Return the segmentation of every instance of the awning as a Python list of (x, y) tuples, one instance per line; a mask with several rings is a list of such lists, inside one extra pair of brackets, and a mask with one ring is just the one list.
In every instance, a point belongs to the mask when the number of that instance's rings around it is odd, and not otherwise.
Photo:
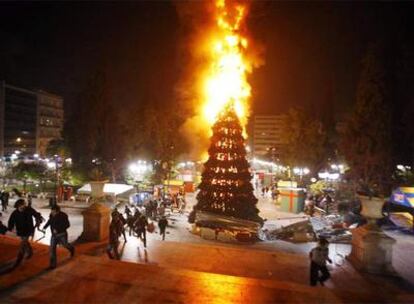
[[(122, 184), (118, 184), (106, 183), (104, 186), (104, 194), (106, 195), (117, 196), (121, 195), (126, 194), (129, 192), (132, 194), (134, 191), (134, 187), (130, 185)], [(77, 192), (79, 194), (91, 194), (91, 188), (89, 183), (81, 187)]]

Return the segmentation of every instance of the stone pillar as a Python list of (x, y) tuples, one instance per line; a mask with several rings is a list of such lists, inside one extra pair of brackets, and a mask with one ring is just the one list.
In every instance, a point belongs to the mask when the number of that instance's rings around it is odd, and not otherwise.
[(356, 269), (374, 274), (397, 275), (392, 266), (392, 254), (393, 246), (396, 241), (392, 238), (386, 235), (376, 224), (376, 220), (383, 217), (381, 210), (384, 203), (383, 200), (374, 198), (370, 199), (364, 197), (360, 197), (362, 204), (362, 210), (361, 214), (367, 219), (368, 223), (361, 227), (357, 228), (352, 231), (352, 250), (350, 255), (348, 256), (348, 260), (353, 264)]
[(392, 266), (392, 250), (393, 246), (396, 241), (392, 238), (386, 235), (385, 233), (378, 229), (374, 229), (368, 225), (352, 230), (352, 250), (350, 256), (348, 256), (349, 261), (353, 264), (356, 269), (370, 273), (376, 274), (395, 275), (396, 274)]
[(80, 237), (80, 241), (103, 241), (108, 239), (109, 235), (110, 213), (110, 209), (102, 204), (101, 203), (104, 199), (104, 189), (105, 181), (94, 181), (90, 183), (91, 189), (91, 193), (93, 204), (89, 208), (82, 212), (83, 218), (83, 231)]
[(110, 214), (110, 209), (103, 205), (95, 202), (89, 208), (82, 212), (83, 218), (83, 232), (81, 236), (82, 241), (100, 241), (107, 240), (109, 236), (109, 232)]

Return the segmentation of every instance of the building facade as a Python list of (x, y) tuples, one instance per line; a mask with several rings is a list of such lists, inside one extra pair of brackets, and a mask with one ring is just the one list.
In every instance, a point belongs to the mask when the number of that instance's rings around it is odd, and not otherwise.
[(17, 87), (6, 83), (3, 80), (0, 84), (0, 156), (9, 156), (14, 154), (29, 155), (39, 154), (44, 155), (49, 141), (53, 139), (60, 139), (63, 126), (63, 99), (59, 96), (43, 91), (35, 91)]
[(285, 120), (284, 115), (255, 115), (253, 118), (253, 122), (252, 151), (254, 157), (262, 157), (268, 155), (274, 158), (280, 158), (280, 149), (283, 145), (283, 143), (281, 135), (283, 131)]

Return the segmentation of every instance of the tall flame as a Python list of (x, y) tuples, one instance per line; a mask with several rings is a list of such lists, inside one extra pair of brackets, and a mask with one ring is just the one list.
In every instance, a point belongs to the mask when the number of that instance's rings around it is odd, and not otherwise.
[(248, 39), (242, 35), (241, 29), (247, 13), (247, 6), (233, 0), (214, 0), (215, 27), (216, 31), (209, 42), (208, 47), (210, 62), (203, 84), (203, 91), (202, 93), (204, 101), (202, 109), (203, 117), (210, 126), (215, 122), (219, 113), (224, 109), (226, 105), (233, 103), (234, 108), (244, 127), (246, 125), (248, 112), (248, 100), (251, 94), (251, 88), (247, 80), (247, 75), (252, 69), (252, 64), (248, 62), (245, 55), (248, 45)]

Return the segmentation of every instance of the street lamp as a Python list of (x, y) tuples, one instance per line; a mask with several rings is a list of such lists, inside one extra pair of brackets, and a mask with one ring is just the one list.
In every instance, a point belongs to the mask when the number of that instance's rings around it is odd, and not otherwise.
[(307, 168), (305, 167), (301, 168), (303, 167), (295, 167), (294, 169), (293, 167), (293, 172), (295, 175), (299, 175), (300, 179), (301, 182), (304, 175), (308, 175), (310, 172), (311, 171)]

